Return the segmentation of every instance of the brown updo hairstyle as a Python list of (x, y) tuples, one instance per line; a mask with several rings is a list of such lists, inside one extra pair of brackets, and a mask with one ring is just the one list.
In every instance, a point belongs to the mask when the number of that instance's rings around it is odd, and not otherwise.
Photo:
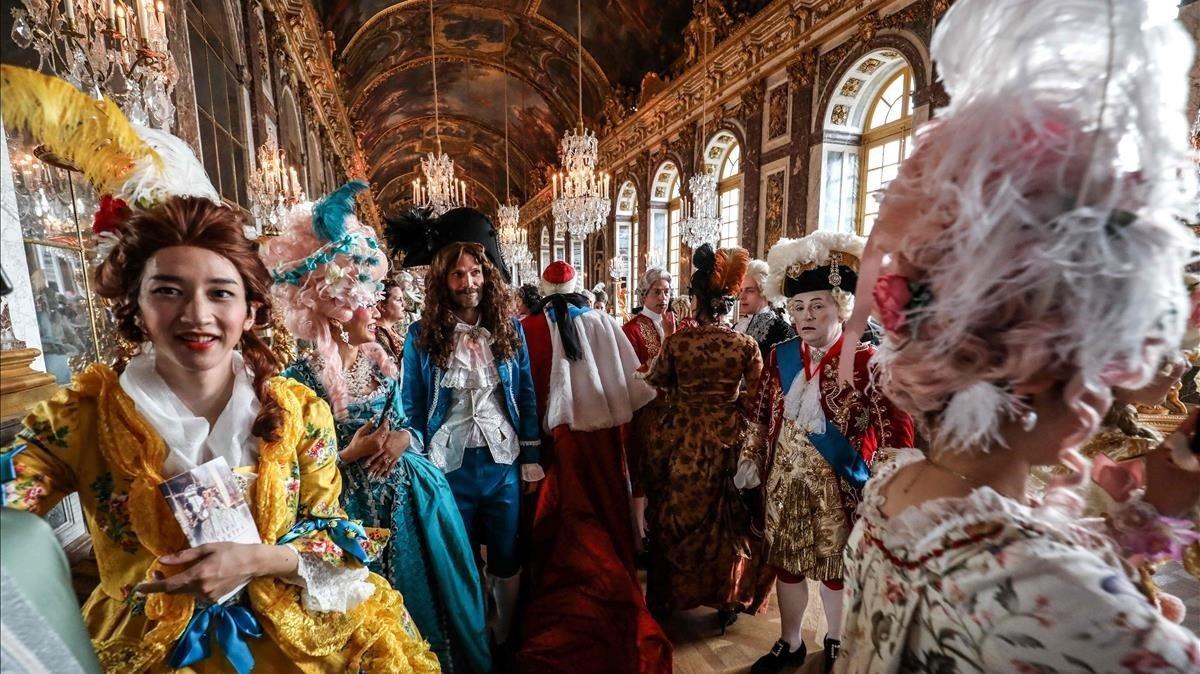
[(97, 267), (95, 274), (97, 294), (109, 301), (120, 335), (132, 343), (142, 343), (149, 338), (138, 325), (140, 285), (145, 266), (154, 254), (163, 249), (178, 246), (191, 246), (211, 251), (229, 260), (239, 272), (246, 290), (247, 309), (254, 312), (254, 328), (243, 333), (239, 347), (254, 376), (254, 386), (262, 408), (251, 430), (255, 436), (267, 441), (277, 440), (283, 410), (267, 389), (267, 381), (279, 372), (279, 364), (268, 345), (253, 330), (268, 326), (271, 317), (270, 276), (259, 256), (257, 243), (244, 237), (243, 227), (246, 223), (244, 215), (233, 209), (198, 197), (173, 197), (150, 210), (138, 211), (120, 226), (119, 239), (109, 256)]

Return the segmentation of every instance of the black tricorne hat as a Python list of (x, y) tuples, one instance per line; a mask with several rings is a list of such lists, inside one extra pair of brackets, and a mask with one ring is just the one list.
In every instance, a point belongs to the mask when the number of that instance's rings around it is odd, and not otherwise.
[[(800, 293), (825, 290), (830, 291), (835, 288), (851, 293), (855, 293), (857, 282), (857, 272), (849, 266), (841, 265), (834, 267), (830, 265), (823, 265), (816, 268), (803, 271), (794, 276), (790, 274), (785, 275), (783, 283), (783, 294), (788, 298)], [(834, 272), (835, 267), (837, 271), (836, 276)]]
[(489, 260), (501, 273), (506, 282), (511, 282), (511, 276), (500, 252), (498, 234), (490, 218), (474, 208), (462, 207), (448, 211), (437, 218), (431, 218), (428, 210), (413, 209), (399, 217), (386, 220), (385, 236), (393, 256), (403, 253), (402, 269), (429, 265), (438, 251), (448, 245), (458, 242), (472, 242), (482, 245)]

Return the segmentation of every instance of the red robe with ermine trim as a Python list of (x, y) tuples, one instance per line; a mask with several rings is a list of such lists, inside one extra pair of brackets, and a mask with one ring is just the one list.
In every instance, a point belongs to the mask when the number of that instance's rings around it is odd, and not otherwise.
[[(588, 431), (573, 430), (565, 422), (547, 430), (547, 411), (573, 405), (573, 420), (584, 426), (596, 425), (598, 400), (577, 394), (566, 404), (562, 382), (554, 376), (569, 365), (554, 344), (556, 326), (542, 313), (523, 319), (543, 436), (541, 461), (547, 476), (540, 484), (529, 527), (524, 593), (527, 598), (520, 617), (522, 643), (516, 662), (521, 672), (541, 672), (665, 674), (672, 671), (672, 647), (664, 632), (650, 614), (637, 577), (631, 515), (622, 456), (619, 424)], [(623, 358), (606, 355), (599, 341), (604, 337), (621, 349), (629, 349), (613, 318), (605, 316), (601, 325), (591, 316), (586, 327), (577, 323), (576, 328), (592, 338), (596, 368), (615, 368)], [(610, 371), (599, 378), (608, 383), (634, 374)], [(633, 407), (644, 402), (647, 396), (630, 395)], [(610, 414), (619, 405), (607, 405)], [(634, 364), (627, 350), (623, 356)]]

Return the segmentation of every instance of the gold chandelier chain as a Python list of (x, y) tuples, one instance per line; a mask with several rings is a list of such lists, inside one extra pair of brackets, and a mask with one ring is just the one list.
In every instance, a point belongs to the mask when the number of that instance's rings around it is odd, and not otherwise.
[(434, 7), (433, 0), (429, 0), (429, 16), (430, 28), (431, 60), (432, 80), (435, 111), (435, 137), (438, 154), (442, 154), (442, 148), (440, 140), (440, 120), (439, 95), (436, 68), (436, 48), (434, 14)]
[(508, 47), (507, 32), (507, 23), (504, 29), (504, 47), (502, 53), (502, 68), (504, 72), (504, 107), (505, 129), (505, 168), (506, 190), (506, 205), (511, 201), (509, 155), (509, 74), (507, 70), (506, 57)]
[(581, 0), (577, 0), (577, 55), (578, 77), (579, 124), (581, 133), (584, 125), (582, 90), (582, 23)]

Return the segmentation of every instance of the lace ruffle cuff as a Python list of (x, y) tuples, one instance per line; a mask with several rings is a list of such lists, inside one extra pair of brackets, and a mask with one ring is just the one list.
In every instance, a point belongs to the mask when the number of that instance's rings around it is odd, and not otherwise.
[(296, 579), (288, 581), (302, 588), (302, 604), (305, 610), (316, 612), (335, 612), (344, 613), (354, 608), (370, 597), (374, 591), (374, 586), (368, 581), (369, 571), (365, 566), (350, 567), (340, 564), (332, 564), (323, 556), (299, 552)]

